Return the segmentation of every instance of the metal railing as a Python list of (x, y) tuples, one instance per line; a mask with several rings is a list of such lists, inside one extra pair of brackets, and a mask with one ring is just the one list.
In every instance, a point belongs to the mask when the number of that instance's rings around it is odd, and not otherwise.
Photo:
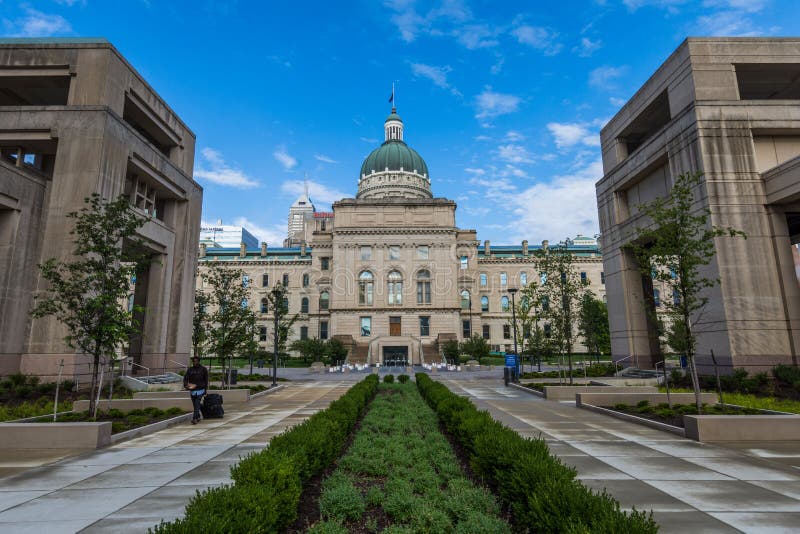
[(175, 364), (186, 369), (188, 369), (188, 365), (178, 362), (174, 360), (169, 359), (168, 362)]
[[(634, 358), (634, 355), (632, 355), (618, 360), (614, 360), (613, 362), (615, 366), (615, 373), (624, 368), (625, 367), (621, 365), (621, 362)], [(619, 363), (619, 368), (618, 366)]]
[(138, 367), (142, 368), (146, 370), (147, 374), (146, 376), (149, 378), (150, 374), (150, 368), (134, 362), (126, 362), (132, 367)]

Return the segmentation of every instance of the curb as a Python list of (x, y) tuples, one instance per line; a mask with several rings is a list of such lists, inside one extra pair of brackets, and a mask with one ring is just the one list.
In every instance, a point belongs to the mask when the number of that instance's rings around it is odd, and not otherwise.
[(178, 424), (192, 420), (193, 413), (190, 412), (168, 419), (119, 433), (111, 435), (110, 442), (111, 445), (137, 437), (148, 435)]
[(250, 395), (250, 400), (258, 398), (285, 388), (288, 387), (283, 384), (279, 384), (274, 387), (271, 387), (263, 391)]
[(509, 386), (511, 386), (519, 390), (524, 391), (528, 393), (536, 396), (540, 398), (546, 398), (543, 392), (542, 392), (513, 383), (509, 383)]
[(685, 438), (686, 437), (684, 428), (674, 426), (643, 418), (588, 404), (582, 404), (575, 405), (579, 408), (610, 416), (619, 419), (678, 435)]

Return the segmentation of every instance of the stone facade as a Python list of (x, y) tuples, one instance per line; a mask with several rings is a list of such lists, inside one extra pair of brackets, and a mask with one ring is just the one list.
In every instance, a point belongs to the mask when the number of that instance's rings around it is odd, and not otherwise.
[[(344, 199), (333, 204), (333, 213), (314, 213), (304, 234), (309, 239), (295, 247), (250, 249), (201, 247), (200, 270), (217, 261), (244, 270), (252, 288), (251, 308), (258, 312), (270, 288), (285, 281), (289, 289), (289, 314), (300, 313), (292, 337), (340, 338), (350, 349), (350, 361), (376, 363), (399, 358), (413, 363), (441, 361), (440, 348), (446, 339), (462, 340), (474, 333), (484, 336), (495, 350), (513, 350), (510, 308), (504, 308), (505, 299), (511, 299), (508, 288), (519, 288), (539, 276), (533, 253), (541, 246), (492, 246), (488, 241), (480, 246), (475, 230), (459, 229), (456, 223), (456, 203), (447, 199), (419, 197), (415, 188), (399, 187), (397, 194), (389, 194), (390, 188), (380, 194)], [(595, 240), (589, 239), (570, 247), (577, 259), (579, 271), (585, 272), (592, 288), (602, 299), (605, 294), (600, 253)], [(261, 348), (271, 350), (271, 310), (258, 314)], [(388, 120), (387, 135), (403, 135), (397, 120)], [(365, 186), (362, 173), (360, 187)]]
[(203, 189), (192, 179), (195, 136), (112, 45), (104, 40), (0, 40), (0, 375), (19, 371), (47, 377), (56, 373), (61, 359), (65, 360), (65, 374), (80, 379), (88, 372), (88, 358), (69, 349), (64, 342), (65, 328), (53, 318), (33, 319), (29, 316), (35, 294), (46, 289), (35, 266), (47, 259), (68, 257), (72, 249), (71, 222), (65, 215), (82, 207), (84, 198), (95, 192), (109, 199), (126, 193), (139, 210), (153, 217), (140, 231), (155, 261), (137, 277), (130, 299), (145, 306), (142, 337), (131, 341), (131, 355), (136, 363), (158, 370), (187, 360), (190, 347), (194, 276)]
[(800, 240), (800, 89), (795, 81), (800, 73), (800, 39), (728, 38), (691, 38), (684, 41), (601, 132), (604, 176), (597, 184), (597, 192), (614, 358), (631, 358), (640, 366), (651, 366), (661, 358), (654, 340), (654, 326), (642, 309), (646, 289), (633, 258), (622, 248), (638, 226), (650, 224), (636, 210), (639, 204), (665, 194), (679, 173), (704, 171), (703, 184), (695, 194), (699, 206), (711, 208), (713, 225), (734, 227), (747, 233), (747, 239), (720, 238), (716, 242), (716, 256), (706, 271), (707, 277), (720, 279), (720, 284), (707, 292), (710, 304), (693, 325), (698, 333), (698, 364), (709, 372), (711, 350), (727, 368), (744, 367), (753, 372), (782, 363), (797, 365), (800, 328), (800, 291), (792, 249)]

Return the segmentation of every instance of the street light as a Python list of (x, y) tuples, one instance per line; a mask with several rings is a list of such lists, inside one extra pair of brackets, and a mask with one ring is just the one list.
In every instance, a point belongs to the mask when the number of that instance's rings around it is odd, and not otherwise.
[(516, 288), (508, 288), (508, 293), (510, 293), (512, 298), (512, 321), (514, 344), (514, 352), (516, 357), (517, 373), (517, 379), (519, 376), (519, 367), (520, 357), (517, 351), (517, 328), (515, 314), (515, 293), (519, 290)]

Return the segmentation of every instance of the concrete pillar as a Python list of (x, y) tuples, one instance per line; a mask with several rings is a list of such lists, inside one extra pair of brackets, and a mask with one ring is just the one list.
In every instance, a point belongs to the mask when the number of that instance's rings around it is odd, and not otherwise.
[(207, 244), (205, 243), (201, 243), (200, 246), (200, 252), (199, 256), (202, 258), (205, 258), (207, 254)]
[(260, 255), (263, 259), (264, 258), (267, 256), (267, 243), (265, 242), (261, 242), (261, 248)]
[(523, 240), (522, 243), (522, 252), (523, 256), (528, 256), (528, 242), (527, 240)]
[(490, 240), (485, 240), (484, 243), (484, 254), (487, 258), (491, 256)]
[(246, 257), (247, 249), (246, 251), (246, 246), (244, 242), (240, 243), (240, 251), (239, 256), (242, 258)]
[(301, 250), (300, 254), (302, 258), (303, 257), (306, 255), (306, 244), (307, 243), (303, 242), (301, 244)]

